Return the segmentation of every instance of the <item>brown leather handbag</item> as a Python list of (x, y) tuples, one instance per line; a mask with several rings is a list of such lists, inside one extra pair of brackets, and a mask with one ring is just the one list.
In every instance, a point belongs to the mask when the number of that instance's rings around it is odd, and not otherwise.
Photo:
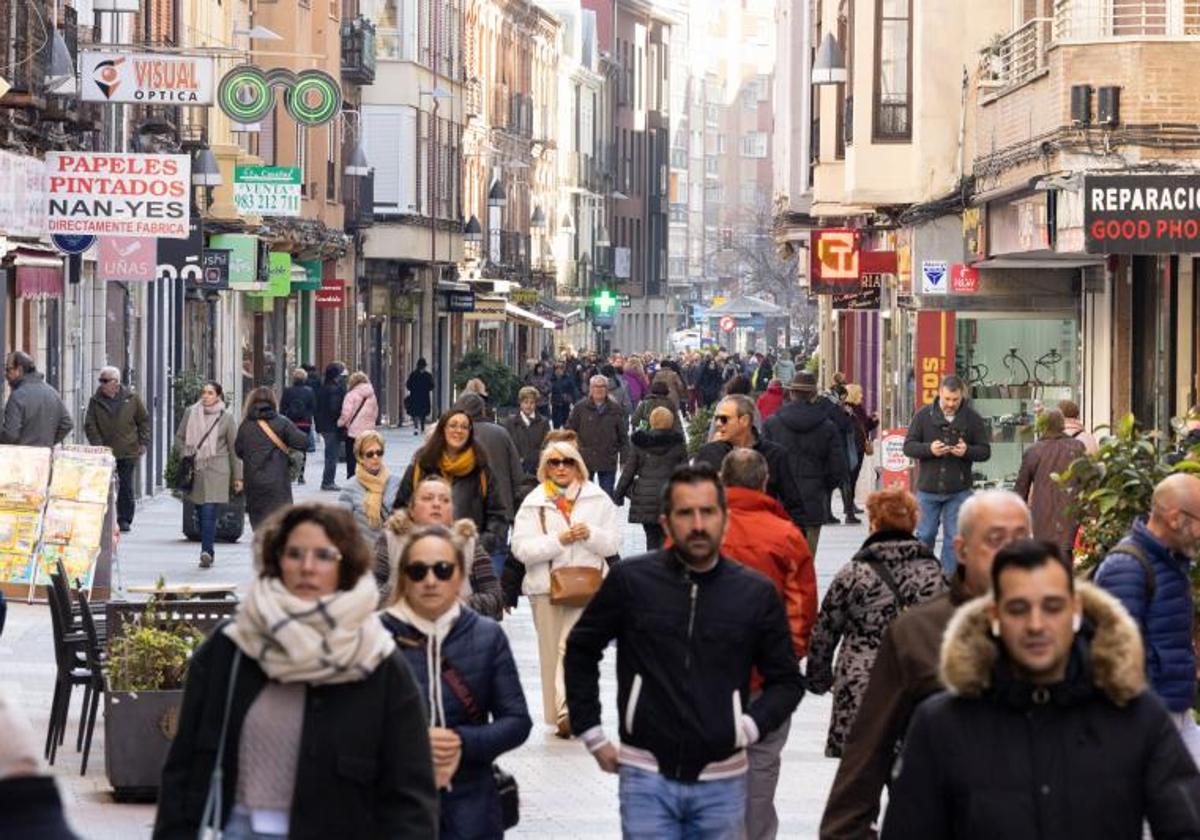
[[(557, 606), (574, 607), (585, 607), (600, 588), (602, 581), (602, 571), (598, 568), (586, 566), (565, 566), (551, 571), (550, 578), (550, 603)], [(538, 508), (539, 520), (543, 534), (547, 533), (545, 518), (545, 508)]]

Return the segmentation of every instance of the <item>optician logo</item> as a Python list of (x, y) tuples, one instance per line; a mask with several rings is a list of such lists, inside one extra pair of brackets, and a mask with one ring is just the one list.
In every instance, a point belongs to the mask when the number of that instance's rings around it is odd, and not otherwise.
[(92, 80), (106, 99), (112, 99), (120, 85), (120, 65), (124, 63), (124, 58), (110, 59), (99, 62), (92, 73)]
[(217, 102), (222, 111), (235, 121), (242, 124), (255, 124), (272, 112), (275, 104), (275, 87), (283, 87), (288, 94), (284, 100), (284, 107), (296, 122), (311, 127), (323, 125), (333, 119), (341, 109), (342, 93), (336, 80), (325, 72), (311, 69), (295, 73), (285, 68), (274, 68), (268, 71), (252, 65), (245, 65), (231, 69), (220, 81), (217, 92)]

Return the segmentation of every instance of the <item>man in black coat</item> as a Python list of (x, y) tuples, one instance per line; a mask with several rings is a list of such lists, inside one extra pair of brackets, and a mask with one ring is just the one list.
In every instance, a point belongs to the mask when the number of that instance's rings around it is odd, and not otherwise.
[(932, 696), (917, 708), (893, 774), (882, 840), (944, 840), (993, 837), (1068, 840), (1103, 837), (1141, 839), (1145, 822), (1156, 839), (1200, 837), (1200, 774), (1155, 692), (1147, 691), (1139, 629), (1117, 601), (1092, 585), (1074, 582), (1072, 571), (1054, 544), (1024, 540), (998, 551), (992, 567), (992, 598), (967, 602), (951, 620), (941, 650), (941, 679), (949, 691)]
[[(707, 464), (678, 467), (664, 489), (661, 522), (674, 547), (622, 561), (613, 567), (568, 637), (563, 665), (571, 730), (581, 738), (603, 771), (620, 774), (621, 816), (625, 837), (682, 836), (685, 824), (698, 837), (737, 837), (742, 833), (746, 800), (747, 747), (786, 722), (802, 697), (803, 685), (782, 602), (770, 580), (719, 554), (728, 515), (719, 477)], [(601, 726), (599, 662), (611, 641), (617, 641), (620, 754)], [(750, 676), (755, 668), (763, 679), (762, 694), (750, 702)]]
[(343, 370), (341, 365), (335, 362), (330, 364), (325, 368), (324, 381), (316, 396), (316, 407), (315, 422), (317, 431), (323, 438), (325, 455), (321, 489), (325, 491), (336, 491), (340, 489), (334, 482), (343, 447), (343, 430), (337, 425), (346, 393), (345, 385), (341, 380)]
[(964, 382), (954, 374), (942, 379), (937, 399), (917, 412), (910, 423), (903, 449), (905, 455), (918, 461), (917, 496), (921, 514), (916, 536), (930, 548), (934, 548), (939, 526), (943, 526), (942, 564), (948, 575), (955, 570), (954, 537), (957, 531), (958, 510), (973, 490), (972, 464), (990, 459), (990, 433), (985, 420), (966, 402)]
[(799, 498), (799, 506), (788, 510), (797, 525), (804, 530), (806, 539), (815, 557), (822, 526), (827, 518), (829, 493), (846, 479), (848, 472), (844, 446), (826, 408), (815, 401), (817, 390), (815, 375), (806, 371), (796, 373), (788, 387), (788, 401), (768, 419), (764, 427), (764, 437), (786, 450), (790, 470)]

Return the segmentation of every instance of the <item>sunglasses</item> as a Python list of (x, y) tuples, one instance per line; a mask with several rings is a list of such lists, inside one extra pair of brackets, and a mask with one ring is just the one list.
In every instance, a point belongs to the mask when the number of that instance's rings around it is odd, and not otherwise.
[(404, 568), (405, 575), (413, 582), (419, 583), (425, 579), (428, 573), (432, 570), (437, 579), (444, 582), (452, 579), (455, 569), (455, 564), (444, 561), (438, 561), (431, 566), (423, 563), (409, 563)]
[(371, 458), (382, 457), (384, 453), (383, 450), (370, 450), (363, 453), (363, 458)]
[(112, 382), (116, 380), (109, 378), (101, 378), (97, 381), (102, 384), (107, 384)]
[(557, 468), (569, 466), (575, 466), (575, 462), (571, 459), (547, 458), (546, 465), (552, 468)]
[(727, 415), (716, 415), (713, 419), (716, 424), (720, 425), (724, 425), (730, 422), (733, 418)]

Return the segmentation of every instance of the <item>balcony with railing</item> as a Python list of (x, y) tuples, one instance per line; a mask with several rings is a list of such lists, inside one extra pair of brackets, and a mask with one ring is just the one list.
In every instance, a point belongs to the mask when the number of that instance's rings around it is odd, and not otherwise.
[(372, 226), (374, 222), (374, 203), (373, 192), (374, 170), (366, 176), (358, 176), (344, 175), (342, 179), (342, 198), (345, 210), (344, 219), (344, 229), (349, 233)]
[(478, 77), (473, 77), (465, 82), (463, 92), (464, 116), (468, 118), (474, 116), (482, 116), (483, 88), (482, 83)]
[(982, 53), (981, 86), (995, 90), (1003, 90), (1019, 86), (1047, 71), (1047, 50), (1050, 44), (1053, 22), (1052, 18), (1033, 18), (1014, 30), (996, 39)]
[(376, 32), (374, 23), (361, 16), (344, 21), (341, 28), (341, 79), (360, 85), (372, 85), (376, 75)]
[(1053, 11), (1053, 37), (1056, 42), (1107, 40), (1117, 38), (1200, 38), (1200, 0), (1055, 0)]

